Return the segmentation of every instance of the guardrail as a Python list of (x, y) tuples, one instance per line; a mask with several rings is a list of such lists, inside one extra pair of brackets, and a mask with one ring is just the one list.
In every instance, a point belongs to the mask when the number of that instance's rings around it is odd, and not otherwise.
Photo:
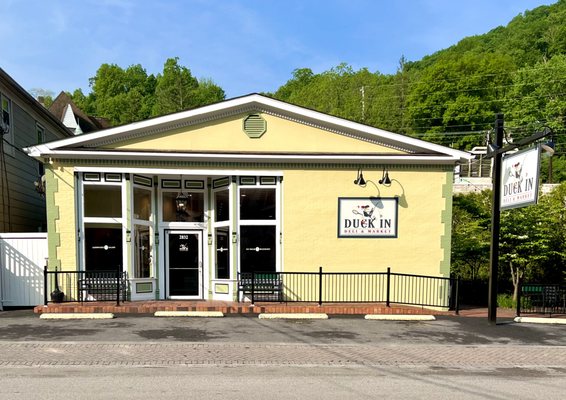
[(120, 305), (120, 301), (125, 301), (127, 298), (128, 281), (126, 272), (121, 270), (121, 265), (116, 270), (98, 271), (58, 271), (57, 269), (50, 271), (44, 268), (44, 306), (50, 302), (54, 303), (75, 302), (116, 301), (116, 305)]
[(321, 305), (325, 303), (373, 303), (400, 304), (446, 308), (459, 311), (458, 291), (459, 279), (395, 273), (388, 268), (386, 272), (326, 272), (320, 267), (318, 272), (257, 272), (239, 273), (238, 278), (238, 301), (244, 296), (248, 296), (252, 303), (259, 301), (304, 302), (315, 302)]

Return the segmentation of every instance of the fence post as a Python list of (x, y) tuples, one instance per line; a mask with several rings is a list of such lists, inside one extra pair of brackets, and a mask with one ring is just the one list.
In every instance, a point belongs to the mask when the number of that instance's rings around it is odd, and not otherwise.
[(319, 269), (319, 300), (318, 302), (319, 306), (322, 306), (322, 287), (323, 289), (322, 281), (323, 277), (322, 266), (320, 266)]
[(459, 315), (459, 289), (460, 279), (459, 275), (456, 279), (455, 300), (455, 314), (458, 315)]
[(390, 307), (390, 267), (387, 267), (387, 277), (386, 296), (386, 306), (389, 307)]
[(47, 306), (48, 304), (48, 285), (47, 264), (46, 266), (45, 264), (43, 273), (44, 281), (44, 306)]
[(251, 305), (253, 306), (255, 303), (255, 271), (252, 271), (251, 286)]
[(521, 311), (521, 299), (522, 285), (521, 278), (522, 277), (518, 276), (517, 281), (517, 289), (516, 308), (516, 316), (519, 317), (520, 317)]
[(121, 266), (119, 265), (117, 266), (116, 275), (116, 284), (117, 282), (116, 289), (116, 305), (119, 306), (120, 304), (120, 289), (121, 291), (120, 284), (120, 274)]

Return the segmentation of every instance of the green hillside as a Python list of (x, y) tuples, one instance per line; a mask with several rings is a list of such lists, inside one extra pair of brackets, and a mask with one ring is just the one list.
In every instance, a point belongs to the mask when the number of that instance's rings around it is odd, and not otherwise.
[(276, 98), (359, 122), (466, 150), (486, 144), (486, 136), (493, 126), (495, 114), (502, 111), (505, 115), (506, 134), (516, 140), (549, 126), (553, 131), (557, 147), (554, 162), (554, 180), (566, 180), (565, 164), (566, 70), (566, 0), (562, 0), (550, 6), (542, 6), (517, 16), (504, 27), (498, 27), (485, 34), (465, 38), (453, 46), (412, 62), (401, 58), (397, 73), (389, 75), (364, 69), (354, 70), (346, 63), (316, 75), (309, 67), (295, 70), (291, 79), (271, 95)]

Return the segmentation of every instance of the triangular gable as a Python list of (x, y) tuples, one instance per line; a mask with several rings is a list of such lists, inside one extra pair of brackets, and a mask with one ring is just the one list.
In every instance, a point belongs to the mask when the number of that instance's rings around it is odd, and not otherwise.
[[(192, 153), (228, 153), (265, 154), (283, 153), (289, 156), (320, 153), (348, 156), (354, 154), (365, 154), (369, 157), (384, 157), (390, 161), (410, 157), (414, 162), (418, 159), (439, 160), (445, 162), (455, 162), (472, 158), (468, 153), (339, 118), (256, 94), (253, 94), (215, 104), (75, 137), (28, 148), (28, 153), (35, 157), (57, 157), (90, 158), (91, 153), (108, 156), (115, 152), (120, 154), (121, 158), (136, 157), (149, 151), (155, 156), (164, 151), (171, 157), (173, 152), (185, 158)], [(257, 115), (268, 123), (268, 130), (264, 137), (243, 141), (242, 130), (243, 119), (250, 115)], [(212, 145), (214, 138), (203, 145), (203, 135), (218, 135), (216, 146)], [(175, 140), (183, 145), (174, 145)], [(297, 135), (305, 135), (303, 140)], [(295, 148), (289, 144), (295, 142)]]

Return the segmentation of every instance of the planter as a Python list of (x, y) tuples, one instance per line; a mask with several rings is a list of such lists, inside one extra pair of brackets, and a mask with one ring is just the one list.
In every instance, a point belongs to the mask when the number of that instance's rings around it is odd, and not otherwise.
[(60, 291), (59, 289), (55, 289), (52, 293), (51, 291), (51, 301), (54, 303), (60, 303), (63, 301), (64, 297), (64, 292)]

